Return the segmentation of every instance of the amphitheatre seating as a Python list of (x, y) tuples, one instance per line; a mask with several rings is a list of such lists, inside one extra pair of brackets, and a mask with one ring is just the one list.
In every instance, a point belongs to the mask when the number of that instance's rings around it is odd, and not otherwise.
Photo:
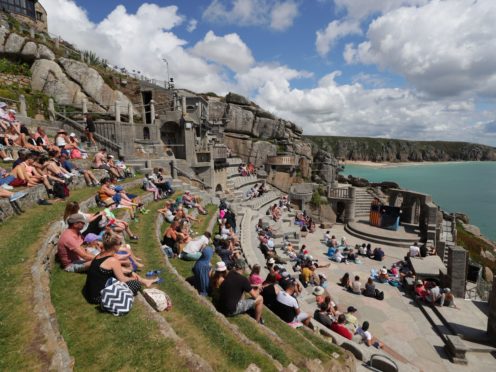
[(250, 207), (256, 210), (260, 209), (264, 206), (274, 202), (275, 201), (279, 199), (280, 195), (280, 193), (275, 191), (270, 191), (257, 198), (250, 200), (245, 203), (245, 206)]
[(258, 182), (258, 179), (256, 175), (251, 175), (249, 176), (236, 176), (232, 177), (227, 180), (227, 187), (230, 189), (238, 189), (242, 187), (250, 184), (254, 184)]

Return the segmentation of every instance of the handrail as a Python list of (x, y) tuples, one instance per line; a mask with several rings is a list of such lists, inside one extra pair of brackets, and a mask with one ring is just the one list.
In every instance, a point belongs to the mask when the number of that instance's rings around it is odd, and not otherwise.
[(0, 101), (3, 102), (9, 102), (16, 103), (20, 103), (20, 101), (14, 100), (9, 98), (1, 97), (0, 96)]
[[(59, 117), (63, 119), (65, 123), (69, 125), (73, 128), (83, 134), (85, 130), (83, 125), (71, 119), (56, 111), (54, 111), (54, 115)], [(95, 139), (107, 146), (118, 153), (122, 147), (118, 144), (104, 137), (97, 133), (94, 133), (94, 135)]]
[(173, 168), (184, 176), (191, 181), (197, 182), (201, 184), (204, 188), (205, 189), (211, 189), (211, 187), (207, 185), (202, 181), (192, 176), (183, 170), (174, 165), (173, 164)]

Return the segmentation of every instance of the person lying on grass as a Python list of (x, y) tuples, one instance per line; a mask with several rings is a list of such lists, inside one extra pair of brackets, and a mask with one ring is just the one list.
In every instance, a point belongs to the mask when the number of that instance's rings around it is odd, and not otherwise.
[(145, 279), (141, 277), (136, 273), (124, 274), (120, 261), (115, 257), (116, 253), (120, 250), (123, 243), (121, 236), (112, 232), (106, 232), (103, 236), (103, 251), (93, 259), (88, 271), (85, 285), (83, 289), (83, 294), (86, 300), (92, 304), (99, 304), (101, 300), (101, 292), (109, 278), (114, 278), (121, 282), (126, 283), (135, 296), (142, 287), (142, 286), (149, 287), (160, 279), (159, 278), (149, 279)]

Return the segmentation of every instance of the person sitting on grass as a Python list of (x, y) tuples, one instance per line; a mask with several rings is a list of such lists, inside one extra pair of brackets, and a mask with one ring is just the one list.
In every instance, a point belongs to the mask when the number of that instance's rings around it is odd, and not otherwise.
[[(243, 274), (245, 268), (236, 261), (234, 264), (234, 269), (229, 272), (220, 287), (219, 300), (219, 311), (227, 316), (233, 316), (245, 313), (249, 311), (254, 311), (254, 317), (256, 321), (260, 323), (264, 321), (262, 320), (263, 302), (263, 298), (260, 294), (259, 289), (256, 289), (251, 286), (249, 281)], [(251, 298), (246, 299), (243, 297), (244, 293), (248, 293)]]
[(352, 332), (345, 326), (346, 321), (346, 317), (345, 314), (340, 314), (337, 321), (333, 322), (330, 328), (330, 329), (344, 337), (350, 340), (352, 340), (353, 336)]
[(164, 206), (165, 207), (157, 210), (158, 213), (163, 215), (165, 220), (170, 223), (172, 223), (173, 220), (174, 222), (174, 215), (171, 209), (172, 202), (170, 201), (166, 201)]
[(213, 248), (207, 244), (201, 251), (201, 256), (195, 263), (192, 269), (195, 279), (195, 286), (201, 296), (207, 296), (210, 284), (210, 275), (211, 267), (210, 262), (213, 255)]
[(301, 310), (297, 300), (294, 296), (296, 289), (296, 282), (293, 278), (284, 282), (283, 290), (277, 294), (277, 301), (274, 312), (284, 321), (289, 324), (296, 323), (302, 323), (309, 328), (313, 329), (311, 322), (311, 316)]
[(11, 192), (1, 187), (0, 188), (0, 198), (8, 198), (11, 203), (15, 202), (20, 199), (28, 195), (24, 192)]
[(254, 266), (253, 264), (252, 270), (249, 277), (250, 284), (254, 287), (258, 287), (262, 285), (263, 281), (262, 277), (260, 275), (261, 268), (260, 265), (256, 264)]
[(203, 208), (199, 202), (199, 201), (198, 197), (191, 195), (190, 191), (186, 191), (182, 198), (182, 203), (188, 208), (194, 208), (198, 209), (199, 213), (203, 214), (204, 215), (208, 214), (204, 208)]
[(86, 223), (84, 215), (77, 213), (70, 215), (67, 219), (67, 223), (69, 227), (60, 235), (57, 246), (57, 255), (63, 269), (68, 272), (86, 272), (90, 266), (91, 261), (95, 256), (87, 252), (82, 246), (83, 242), (83, 238), (80, 231), (85, 227)]
[(362, 341), (368, 346), (373, 346), (377, 348), (381, 348), (385, 345), (375, 337), (373, 337), (371, 333), (368, 331), (369, 327), (369, 322), (365, 321), (362, 326), (357, 328), (355, 334), (361, 337)]
[(222, 261), (218, 261), (215, 266), (215, 270), (210, 279), (210, 283), (209, 292), (212, 298), (212, 302), (216, 307), (219, 305), (220, 287), (228, 273), (226, 264)]
[(117, 168), (115, 167), (112, 168), (107, 162), (107, 151), (105, 148), (101, 148), (95, 155), (92, 164), (92, 168), (95, 169), (103, 169), (107, 171), (112, 177), (119, 178), (120, 174)]
[(181, 253), (180, 258), (187, 261), (196, 261), (201, 258), (202, 252), (201, 254), (202, 249), (208, 245), (211, 237), (211, 235), (208, 231), (198, 238), (187, 243)]
[(115, 256), (119, 250), (123, 242), (121, 236), (111, 232), (106, 232), (103, 236), (103, 251), (92, 260), (88, 271), (85, 285), (83, 289), (83, 294), (86, 300), (92, 304), (99, 304), (101, 301), (101, 291), (105, 286), (107, 279), (114, 278), (121, 282), (126, 283), (135, 296), (142, 287), (142, 286), (149, 287), (153, 284), (159, 281), (159, 278), (151, 279), (147, 279), (141, 278), (137, 273), (130, 273), (129, 276), (125, 275), (122, 268), (121, 263)]

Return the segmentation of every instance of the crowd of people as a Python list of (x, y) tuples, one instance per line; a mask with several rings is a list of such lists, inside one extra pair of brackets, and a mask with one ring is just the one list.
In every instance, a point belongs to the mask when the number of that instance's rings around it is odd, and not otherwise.
[(246, 196), (247, 200), (249, 200), (260, 197), (269, 191), (269, 188), (264, 181), (260, 184), (256, 183), (246, 192)]
[(253, 175), (256, 175), (256, 169), (253, 163), (250, 162), (246, 164), (244, 163), (243, 163), (238, 166), (238, 174), (241, 176), (245, 177)]

